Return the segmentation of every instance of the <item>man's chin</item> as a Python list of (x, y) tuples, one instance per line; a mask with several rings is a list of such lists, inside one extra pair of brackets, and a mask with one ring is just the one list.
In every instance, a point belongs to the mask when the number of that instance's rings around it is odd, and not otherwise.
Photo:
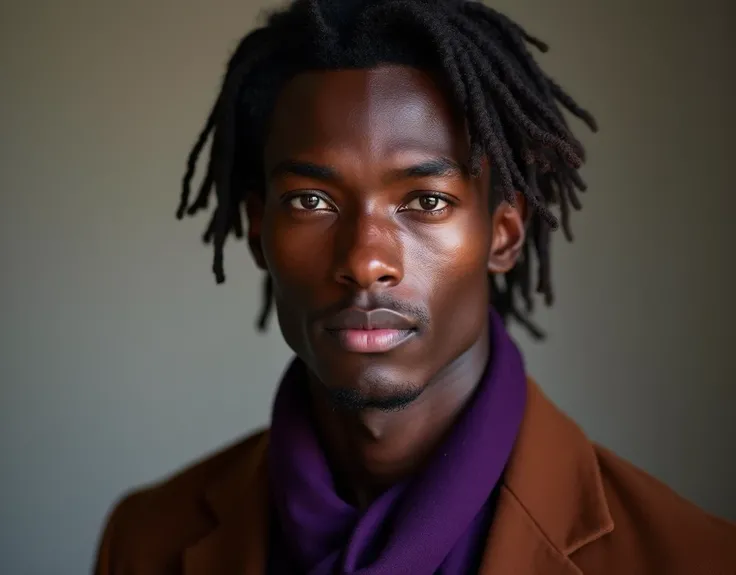
[(414, 388), (406, 387), (401, 389), (397, 388), (388, 393), (381, 393), (374, 391), (366, 391), (356, 388), (332, 388), (326, 387), (324, 388), (331, 403), (338, 409), (350, 411), (376, 410), (386, 412), (394, 412), (403, 410), (416, 400), (422, 394), (422, 389), (418, 387)]
[(393, 362), (381, 362), (379, 358), (374, 357), (363, 363), (342, 366), (340, 370), (329, 369), (321, 370), (317, 367), (312, 373), (313, 380), (336, 409), (352, 411), (373, 410), (393, 412), (405, 409), (421, 395), (425, 387), (422, 383), (425, 375), (424, 370), (412, 370), (405, 364), (397, 369)]

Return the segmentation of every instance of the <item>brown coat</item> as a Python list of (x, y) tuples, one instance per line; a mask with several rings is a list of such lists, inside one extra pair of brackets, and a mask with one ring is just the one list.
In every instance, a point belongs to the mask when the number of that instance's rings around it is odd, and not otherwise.
[[(530, 383), (525, 419), (504, 482), (482, 564), (481, 575), (736, 575), (736, 525), (706, 514), (656, 480), (605, 449), (593, 445), (573, 422), (556, 409), (534, 383)], [(263, 575), (267, 544), (267, 480), (264, 463), (269, 434), (260, 433), (205, 460), (161, 484), (130, 495), (115, 507), (104, 531), (94, 571), (96, 575)]]

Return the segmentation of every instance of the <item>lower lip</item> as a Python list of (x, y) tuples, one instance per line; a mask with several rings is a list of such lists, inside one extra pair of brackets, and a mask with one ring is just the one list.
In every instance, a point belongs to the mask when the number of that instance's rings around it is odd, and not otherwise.
[(348, 329), (330, 331), (329, 333), (334, 336), (343, 348), (349, 352), (360, 353), (382, 353), (394, 349), (409, 339), (415, 332), (411, 330), (379, 329), (369, 330), (357, 330)]

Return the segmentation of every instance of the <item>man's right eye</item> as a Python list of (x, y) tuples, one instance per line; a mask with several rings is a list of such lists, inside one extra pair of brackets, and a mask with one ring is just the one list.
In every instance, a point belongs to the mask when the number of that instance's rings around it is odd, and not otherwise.
[(304, 193), (292, 197), (289, 201), (290, 205), (296, 210), (303, 211), (314, 211), (327, 210), (332, 211), (333, 209), (331, 205), (323, 198), (319, 195), (312, 193)]

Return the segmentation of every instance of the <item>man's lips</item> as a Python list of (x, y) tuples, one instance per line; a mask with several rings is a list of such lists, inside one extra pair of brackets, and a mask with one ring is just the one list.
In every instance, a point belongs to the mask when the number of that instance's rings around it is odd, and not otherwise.
[(382, 353), (387, 352), (399, 346), (415, 334), (414, 330), (394, 330), (390, 329), (358, 330), (347, 329), (345, 330), (338, 330), (328, 331), (328, 333), (336, 338), (341, 347), (350, 352), (357, 353)]
[(413, 330), (416, 328), (416, 324), (406, 316), (398, 312), (384, 308), (379, 308), (367, 310), (351, 307), (343, 310), (331, 317), (325, 324), (325, 328), (330, 330)]
[(383, 353), (395, 348), (411, 338), (416, 332), (416, 325), (409, 318), (398, 312), (384, 308), (369, 310), (364, 310), (356, 308), (348, 308), (338, 313), (325, 323), (325, 330), (332, 335), (344, 350), (356, 353)]

